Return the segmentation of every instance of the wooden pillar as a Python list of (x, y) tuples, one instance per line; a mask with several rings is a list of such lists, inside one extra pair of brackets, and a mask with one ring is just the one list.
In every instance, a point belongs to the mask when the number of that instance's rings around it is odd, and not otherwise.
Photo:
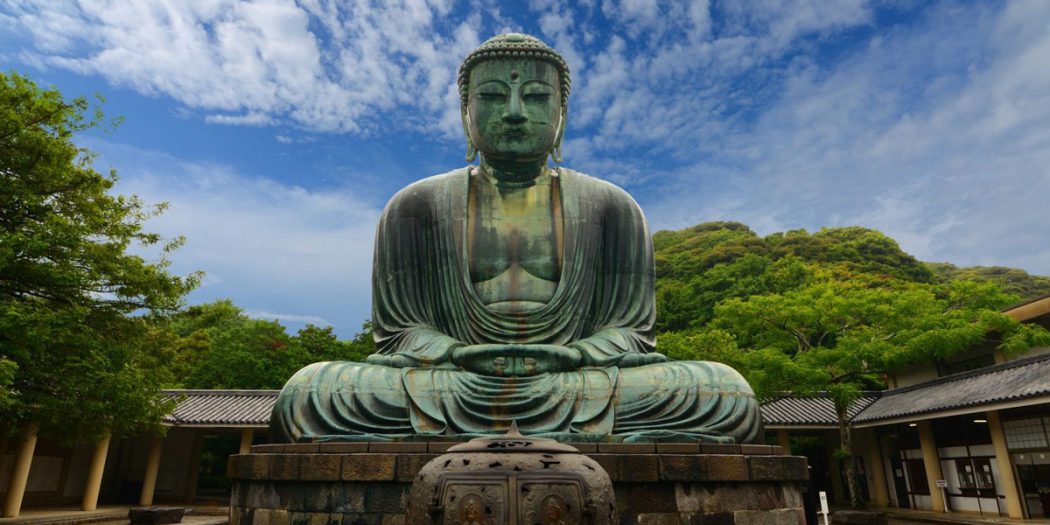
[(931, 497), (932, 510), (936, 512), (941, 512), (946, 509), (942, 491), (936, 484), (936, 481), (942, 479), (942, 474), (939, 457), (930, 420), (924, 420), (917, 423), (924, 466)]
[(37, 438), (38, 426), (34, 423), (24, 423), (21, 430), (21, 434), (14, 452), (11, 474), (9, 479), (6, 497), (2, 511), (2, 518), (13, 518), (19, 515), (27, 483)]
[(869, 486), (872, 490), (872, 501), (875, 506), (882, 507), (888, 507), (890, 502), (885, 475), (883, 456), (878, 432), (873, 428), (865, 432), (867, 445), (867, 451), (865, 461), (865, 466), (869, 474)]
[(155, 436), (152, 442), (145, 470), (141, 495), (139, 504), (142, 506), (151, 506), (153, 502), (163, 446), (163, 436)]
[(238, 454), (244, 455), (250, 453), (250, 449), (253, 439), (254, 429), (250, 428), (245, 428), (241, 430), (239, 450)]
[(788, 429), (780, 428), (782, 429), (777, 429), (777, 441), (779, 446), (783, 447), (786, 453), (791, 454), (790, 434)]
[(826, 442), (829, 477), (833, 501), (840, 504), (850, 504), (849, 495), (845, 488), (839, 462), (836, 453), (841, 448), (841, 438), (837, 429), (826, 433)]
[(193, 443), (190, 459), (187, 470), (187, 481), (183, 496), (183, 501), (187, 504), (195, 503), (199, 479), (201, 457), (203, 452), (204, 434), (200, 431), (194, 432)]
[(1006, 441), (998, 411), (990, 411), (986, 414), (999, 472), (1005, 497), (1007, 513), (1010, 518), (1023, 518), (1023, 507), (1014, 472), (1007, 448)]
[(96, 509), (111, 437), (108, 431), (99, 441), (96, 445), (90, 464), (81, 507), (84, 511), (91, 511)]

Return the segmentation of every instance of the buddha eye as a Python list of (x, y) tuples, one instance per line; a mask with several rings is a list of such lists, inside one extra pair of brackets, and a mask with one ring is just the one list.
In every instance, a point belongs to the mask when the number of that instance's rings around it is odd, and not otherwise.
[(502, 93), (494, 92), (482, 92), (477, 95), (480, 100), (487, 102), (496, 102), (504, 100), (506, 96)]
[(542, 103), (548, 101), (551, 95), (547, 93), (528, 93), (523, 96), (524, 100), (528, 102)]

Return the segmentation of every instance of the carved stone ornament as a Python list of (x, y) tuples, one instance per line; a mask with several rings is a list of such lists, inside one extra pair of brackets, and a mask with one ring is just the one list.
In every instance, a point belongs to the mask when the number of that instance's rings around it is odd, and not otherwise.
[(619, 522), (610, 478), (600, 465), (571, 446), (550, 439), (522, 436), (514, 425), (506, 435), (477, 438), (456, 446), (424, 466), (412, 485), (406, 516), (406, 525), (442, 524), (449, 525), (601, 525)]

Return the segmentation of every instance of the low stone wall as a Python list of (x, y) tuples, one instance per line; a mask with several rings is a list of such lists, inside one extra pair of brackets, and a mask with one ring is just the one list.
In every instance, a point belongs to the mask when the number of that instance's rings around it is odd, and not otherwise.
[[(804, 525), (801, 489), (807, 477), (805, 457), (780, 455), (781, 448), (762, 445), (667, 444), (598, 443), (573, 445), (602, 465), (613, 481), (620, 519), (622, 524)], [(442, 454), (456, 442), (348, 443), (265, 445), (253, 446), (250, 454), (231, 456), (228, 473), (233, 480), (230, 525), (402, 525), (411, 483), (423, 465)]]

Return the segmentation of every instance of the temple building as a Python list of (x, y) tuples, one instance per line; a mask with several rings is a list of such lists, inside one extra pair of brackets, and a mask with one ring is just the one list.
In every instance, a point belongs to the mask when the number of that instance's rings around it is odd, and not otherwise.
[[(78, 505), (85, 510), (93, 510), (100, 505), (204, 504), (225, 505), (229, 499), (229, 483), (225, 473), (228, 455), (244, 452), (254, 443), (265, 443), (271, 411), (278, 392), (274, 390), (166, 390), (163, 395), (178, 402), (174, 411), (163, 419), (166, 435), (107, 441), (97, 446), (62, 447), (42, 439), (35, 443), (31, 461), (22, 461), (21, 455), (26, 446), (26, 440), (0, 441), (4, 454), (0, 463), (0, 502), (4, 502), (3, 517), (17, 517), (21, 508), (53, 507)], [(11, 486), (23, 486), (20, 505), (14, 503)], [(22, 463), (28, 467), (28, 473), (19, 468)]]
[[(875, 506), (1032, 518), (1050, 518), (1050, 348), (1036, 348), (1009, 359), (994, 349), (997, 343), (992, 334), (985, 345), (940, 361), (918, 364), (888, 378), (889, 390), (865, 393), (850, 409), (854, 453), (864, 498)], [(778, 443), (792, 445), (795, 453), (808, 453), (817, 483), (826, 483), (835, 501), (847, 502), (840, 462), (830, 457), (838, 442), (838, 430), (831, 400), (820, 396), (805, 398), (788, 395), (765, 403), (762, 408), (767, 435), (775, 435)], [(1050, 327), (1050, 295), (1010, 307), (1003, 312), (1018, 321)], [(812, 439), (823, 440), (824, 457), (810, 453)]]
[[(920, 364), (887, 378), (891, 389), (865, 393), (849, 410), (860, 490), (871, 506), (957, 512), (1018, 518), (1050, 518), (1050, 348), (1037, 348), (1009, 359), (997, 352), (993, 334), (985, 345), (945, 360)], [(24, 440), (0, 441), (0, 502), (4, 503), (4, 516), (17, 515), (19, 508), (78, 505), (89, 510), (100, 504), (222, 504), (230, 497), (225, 469), (226, 457), (267, 441), (267, 429), (277, 390), (167, 390), (164, 394), (178, 401), (176, 409), (163, 420), (167, 434), (111, 441), (99, 446), (62, 447), (42, 440), (29, 448)], [(833, 456), (839, 433), (831, 399), (824, 396), (799, 397), (787, 395), (765, 402), (761, 409), (768, 442), (791, 446), (793, 453), (809, 456), (815, 489), (827, 491), (832, 502), (848, 503), (841, 462)], [(1050, 299), (1049, 295), (1006, 309), (1004, 313), (1018, 320), (1050, 327)], [(18, 508), (12, 492), (22, 486)]]

